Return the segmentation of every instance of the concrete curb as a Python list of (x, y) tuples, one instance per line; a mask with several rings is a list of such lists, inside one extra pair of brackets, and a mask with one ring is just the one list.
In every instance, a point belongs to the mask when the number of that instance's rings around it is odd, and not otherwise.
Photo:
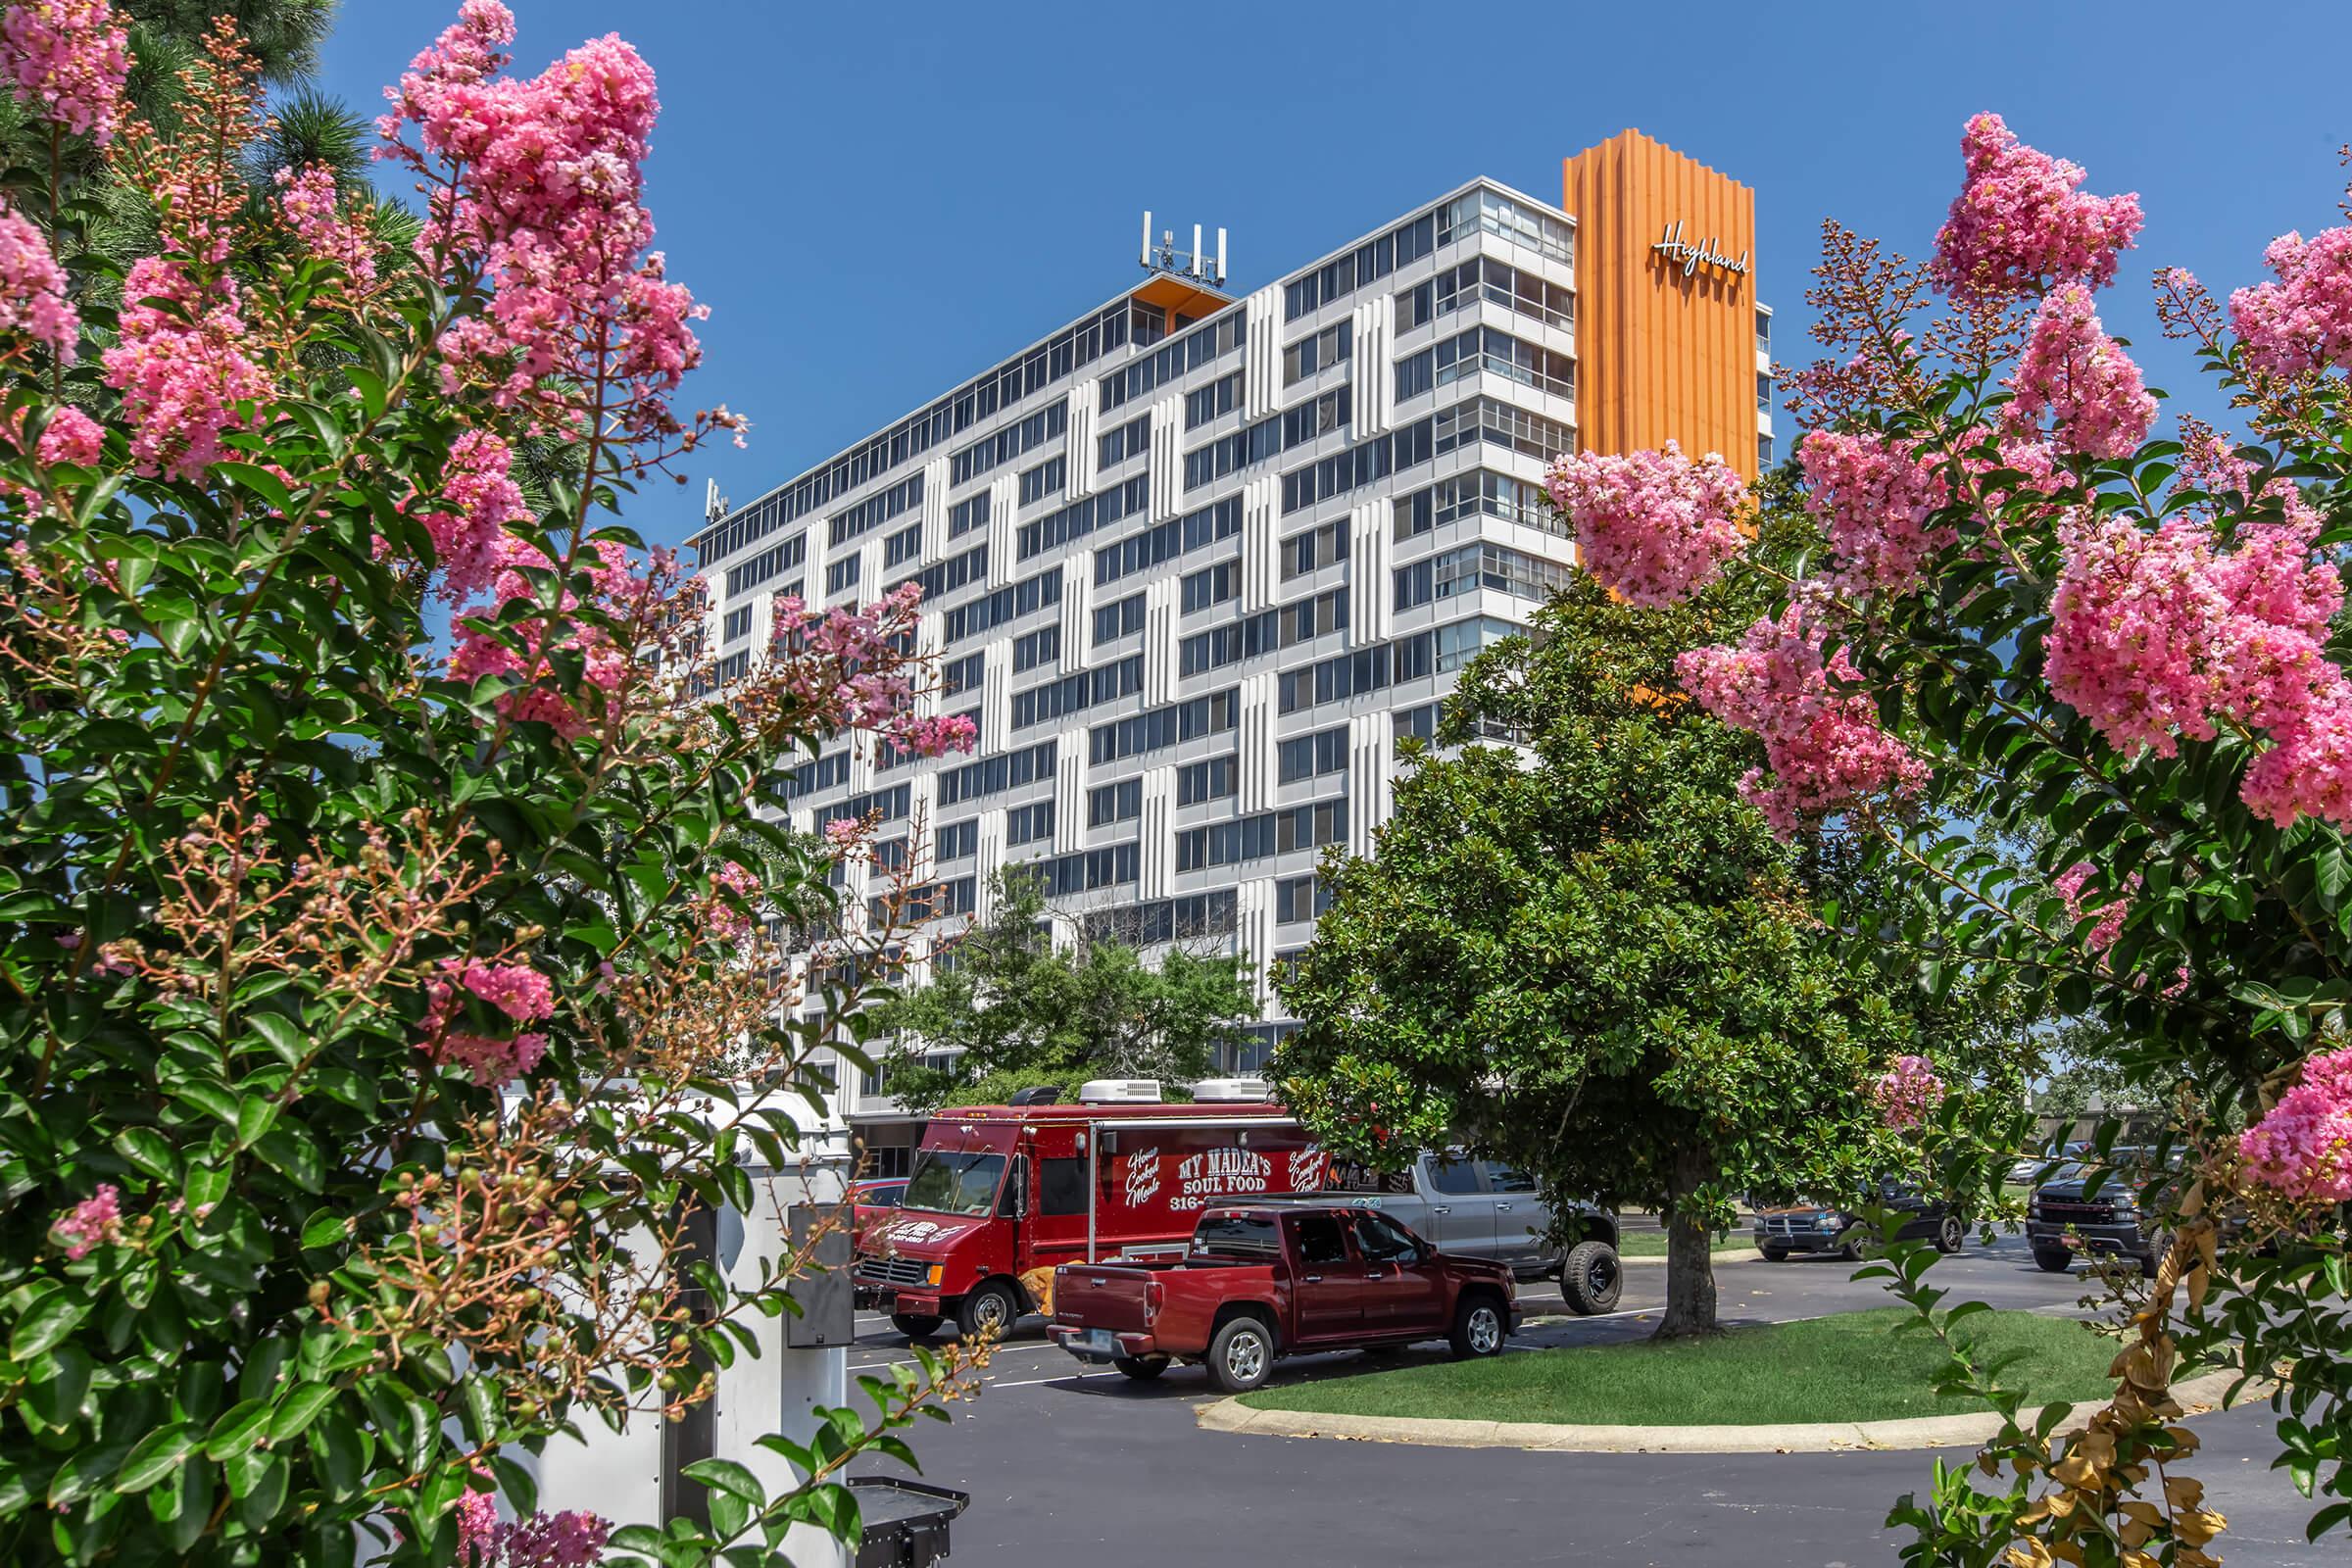
[[(1718, 1266), (1729, 1263), (1763, 1260), (1760, 1254), (1749, 1249), (1736, 1249), (1710, 1252), (1711, 1264)], [(1663, 1255), (1650, 1255), (1629, 1256), (1621, 1252), (1618, 1257), (1622, 1266), (1664, 1266), (1669, 1260)]]
[[(1245, 1435), (1396, 1443), (1454, 1447), (1504, 1447), (1535, 1451), (1703, 1453), (1807, 1452), (1921, 1449), (1980, 1446), (1999, 1433), (2001, 1419), (1992, 1413), (1868, 1422), (1737, 1426), (1614, 1426), (1381, 1417), (1256, 1409), (1232, 1396), (1200, 1408), (1197, 1422), (1205, 1430)], [(2216, 1408), (2237, 1373), (2224, 1370), (2174, 1385), (2172, 1396), (2190, 1415)], [(2079, 1404), (2055, 1435), (2070, 1435), (2084, 1429), (2095, 1406)], [(2268, 1386), (2249, 1385), (2249, 1395)]]

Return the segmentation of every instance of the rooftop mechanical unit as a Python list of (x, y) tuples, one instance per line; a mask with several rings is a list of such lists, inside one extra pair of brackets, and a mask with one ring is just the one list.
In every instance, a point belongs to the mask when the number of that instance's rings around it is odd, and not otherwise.
[(1161, 1086), (1158, 1080), (1141, 1079), (1100, 1079), (1088, 1081), (1081, 1086), (1078, 1097), (1081, 1103), (1152, 1103), (1161, 1102)]

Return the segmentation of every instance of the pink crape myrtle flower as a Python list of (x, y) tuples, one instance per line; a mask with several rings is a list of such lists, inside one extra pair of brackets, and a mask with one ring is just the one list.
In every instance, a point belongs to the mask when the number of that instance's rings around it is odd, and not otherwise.
[(2287, 375), (2352, 366), (2352, 227), (2337, 226), (2324, 231), (2307, 242), (2294, 230), (2278, 238), (2266, 249), (2265, 260), (2278, 278), (2234, 291), (2228, 304), (2231, 324), (2241, 340), (2246, 361), (2257, 368)]
[(545, 1034), (533, 1032), (501, 1039), (453, 1030), (437, 1043), (427, 1040), (419, 1045), (433, 1052), (435, 1060), (466, 1069), (477, 1087), (500, 1088), (532, 1070), (544, 1056), (549, 1043)]
[(704, 901), (703, 916), (708, 929), (722, 940), (731, 940), (745, 934), (751, 927), (752, 919), (721, 895), (729, 892), (748, 903), (756, 902), (762, 890), (761, 880), (749, 869), (731, 859), (724, 862), (714, 876), (712, 893)]
[(453, 604), (462, 604), (486, 588), (511, 562), (505, 550), (508, 525), (527, 519), (529, 514), (521, 490), (512, 477), (512, 453), (507, 443), (495, 434), (477, 429), (462, 433), (452, 447), (439, 504), (417, 503), (441, 568), (441, 594)]
[(1866, 432), (1851, 435), (1819, 428), (1806, 435), (1797, 452), (1807, 484), (1806, 509), (1822, 521), (1838, 562), (1840, 584), (1856, 592), (1905, 593), (1919, 585), (1927, 561), (1958, 540), (1954, 527), (1931, 524), (1932, 515), (1950, 501), (1949, 486), (1931, 462), (1918, 457), (1916, 444)]
[(1946, 1087), (1928, 1058), (1914, 1054), (1896, 1056), (1886, 1071), (1870, 1082), (1869, 1093), (1888, 1127), (1899, 1130), (1920, 1125), (1944, 1096)]
[(1570, 522), (1582, 564), (1600, 582), (1635, 606), (1655, 607), (1685, 599), (1718, 571), (1747, 542), (1739, 520), (1749, 500), (1744, 482), (1713, 452), (1694, 463), (1670, 439), (1664, 449), (1616, 456), (1592, 453), (1564, 455), (1552, 463), (1545, 485), (1555, 506)]
[[(474, 958), (456, 969), (463, 988), (518, 1022), (536, 1021), (551, 1016), (555, 1005), (554, 990), (548, 978), (527, 965), (486, 963)], [(454, 960), (446, 960), (444, 967), (457, 967)]]
[(299, 171), (281, 169), (276, 175), (279, 214), (312, 255), (338, 265), (354, 287), (364, 290), (372, 287), (378, 277), (372, 239), (364, 220), (342, 216), (338, 209), (336, 180), (331, 169), (314, 163)]
[(2101, 198), (2081, 192), (2084, 170), (2019, 142), (1998, 115), (1984, 112), (1969, 120), (1963, 131), (1964, 183), (1936, 236), (1933, 271), (1938, 285), (1953, 294), (2006, 295), (2024, 292), (2041, 282), (2076, 278), (2100, 288), (2114, 280), (2122, 251), (2132, 246), (2144, 219), (2135, 193)]
[(21, 216), (0, 207), (0, 331), (20, 333), (48, 347), (61, 364), (71, 366), (75, 360), (80, 321), (69, 292), (69, 281), (37, 227)]
[(121, 121), (123, 89), (130, 65), (127, 34), (108, 0), (13, 0), (0, 18), (0, 57), (20, 98), (38, 115), (104, 145), (112, 139)]
[[(270, 397), (270, 378), (241, 352), (248, 331), (239, 315), (239, 294), (233, 279), (223, 275), (209, 287), (197, 284), (175, 263), (158, 256), (136, 261), (124, 284), (118, 345), (104, 352), (105, 381), (122, 393), (124, 410), (133, 426), (131, 454), (139, 472), (180, 479), (198, 478), (221, 454), (220, 436), (227, 430), (251, 427), (255, 418), (242, 405)], [(147, 301), (167, 299), (181, 307), (178, 315)]]
[(1721, 721), (1758, 736), (1764, 745), (1768, 769), (1751, 770), (1740, 788), (1782, 835), (1792, 835), (1804, 819), (1848, 808), (1874, 797), (1915, 795), (1929, 780), (1927, 764), (1878, 723), (1876, 707), (1866, 692), (1854, 688), (1860, 677), (1842, 648), (1825, 662), (1822, 635), (1811, 621), (1811, 606), (1799, 600), (1779, 616), (1758, 619), (1736, 645), (1690, 650), (1678, 657), (1678, 677), (1703, 709)]
[(2107, 459), (2128, 457), (2144, 441), (2157, 414), (2156, 400), (2145, 391), (2138, 368), (2102, 327), (2087, 286), (2068, 282), (2050, 292), (2042, 301), (2016, 370), (2007, 383), (2016, 394), (2008, 412), (2013, 432), (2036, 433), (2043, 414), (2050, 416), (2055, 443), (2065, 450)]
[(119, 1189), (112, 1184), (100, 1184), (91, 1197), (82, 1200), (59, 1217), (51, 1226), (50, 1239), (62, 1246), (69, 1259), (79, 1260), (100, 1245), (119, 1240), (122, 1227)]
[[(2087, 947), (2094, 953), (2102, 953), (2112, 947), (2120, 934), (2131, 906), (2129, 894), (2139, 886), (2139, 877), (2134, 873), (2127, 879), (2122, 893), (2102, 904), (2084, 940)], [(2095, 869), (2089, 862), (2077, 862), (2053, 881), (2052, 888), (2060, 897), (2071, 919), (2080, 924), (2086, 916), (2085, 891), (2094, 879)]]
[(2296, 1082), (2259, 1121), (2239, 1136), (2239, 1152), (2247, 1179), (2299, 1201), (2327, 1206), (2352, 1200), (2352, 1047), (2306, 1057)]
[(36, 461), (43, 465), (70, 464), (81, 466), (94, 466), (103, 455), (104, 431), (91, 417), (77, 408), (66, 406), (55, 411), (43, 428), (35, 450)]

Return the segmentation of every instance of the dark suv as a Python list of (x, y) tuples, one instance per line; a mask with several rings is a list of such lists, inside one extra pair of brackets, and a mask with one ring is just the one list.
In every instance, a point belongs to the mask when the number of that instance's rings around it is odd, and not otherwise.
[[(1780, 1262), (1795, 1252), (1814, 1253), (1834, 1252), (1849, 1260), (1861, 1258), (1864, 1244), (1876, 1234), (1865, 1215), (1866, 1200), (1849, 1205), (1804, 1204), (1757, 1209), (1752, 1238), (1765, 1259)], [(1932, 1198), (1891, 1180), (1883, 1182), (1875, 1200), (1881, 1206), (1904, 1214), (1897, 1240), (1931, 1239), (1944, 1254), (1960, 1251), (1968, 1229), (1965, 1220), (1942, 1198)]]
[[(2101, 1163), (2095, 1156), (2063, 1164), (2034, 1190), (2028, 1203), (2026, 1233), (2036, 1265), (2047, 1272), (2063, 1272), (2073, 1264), (2077, 1249), (2092, 1253), (2136, 1259), (2145, 1275), (2154, 1276), (2161, 1258), (2160, 1216), (2145, 1211), (2140, 1202), (2142, 1187), (2150, 1178), (2155, 1152), (2145, 1148), (2117, 1148)], [(2094, 1175), (2100, 1176), (2095, 1193), (2085, 1193)], [(2169, 1164), (2177, 1167), (2180, 1157), (2177, 1151)]]

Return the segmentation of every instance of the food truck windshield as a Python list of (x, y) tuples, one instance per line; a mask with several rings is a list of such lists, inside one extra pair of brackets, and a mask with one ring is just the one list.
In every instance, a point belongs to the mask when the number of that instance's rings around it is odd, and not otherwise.
[(916, 1152), (901, 1206), (907, 1208), (960, 1215), (986, 1215), (993, 1211), (1007, 1161), (1004, 1154), (991, 1152), (924, 1149)]

